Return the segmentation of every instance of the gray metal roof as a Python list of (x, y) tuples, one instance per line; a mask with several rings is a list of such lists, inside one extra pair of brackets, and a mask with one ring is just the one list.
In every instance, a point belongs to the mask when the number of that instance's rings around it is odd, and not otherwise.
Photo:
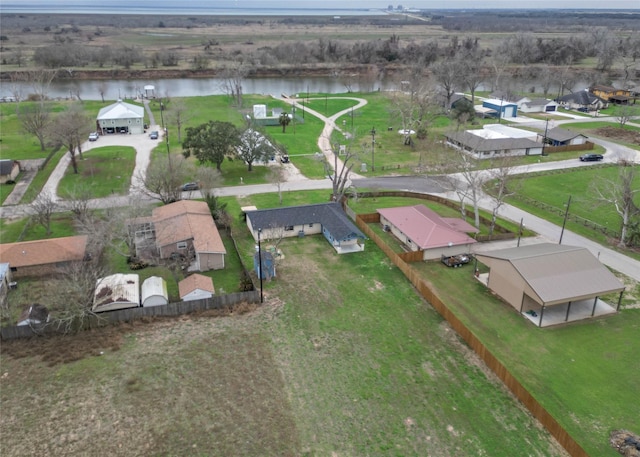
[(496, 259), (509, 261), (524, 280), (545, 305), (553, 305), (593, 297), (624, 290), (624, 286), (588, 249), (581, 247), (559, 245), (547, 243), (538, 244), (500, 250), (475, 255), (483, 263), (483, 259)]
[(348, 238), (351, 234), (361, 238), (366, 238), (365, 236), (346, 215), (339, 203), (335, 202), (288, 207), (248, 211), (246, 214), (249, 219), (254, 230), (289, 226), (294, 225), (304, 225), (314, 223), (321, 223), (331, 234), (336, 240), (342, 240)]
[(547, 130), (547, 138), (554, 140), (563, 142), (570, 140), (579, 136), (586, 136), (580, 133), (578, 133), (565, 129), (558, 127)]
[(447, 137), (456, 141), (470, 148), (474, 151), (481, 152), (485, 151), (506, 150), (516, 149), (541, 148), (542, 144), (526, 138), (503, 138), (487, 139), (465, 131), (466, 132), (455, 132), (447, 135)]

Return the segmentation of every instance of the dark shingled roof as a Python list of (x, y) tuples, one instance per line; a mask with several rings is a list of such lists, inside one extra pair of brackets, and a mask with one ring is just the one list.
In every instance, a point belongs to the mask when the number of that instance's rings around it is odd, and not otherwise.
[(331, 234), (335, 239), (340, 240), (345, 239), (351, 235), (355, 235), (361, 238), (365, 238), (365, 236), (346, 215), (339, 203), (335, 202), (326, 203), (269, 209), (250, 211), (246, 213), (254, 230), (262, 229), (264, 230), (276, 227), (284, 227), (294, 225), (303, 225), (314, 223), (321, 223)]
[(558, 102), (571, 102), (577, 104), (586, 105), (590, 105), (596, 103), (600, 98), (584, 90), (568, 94), (557, 99)]
[(558, 127), (554, 127), (556, 128), (549, 129), (546, 136), (551, 139), (562, 142), (570, 140), (579, 136), (585, 136), (584, 134), (578, 133), (565, 129)]
[(14, 161), (9, 159), (2, 159), (4, 160), (0, 160), (0, 175), (3, 175), (2, 176), (11, 174), (12, 171), (14, 166)]

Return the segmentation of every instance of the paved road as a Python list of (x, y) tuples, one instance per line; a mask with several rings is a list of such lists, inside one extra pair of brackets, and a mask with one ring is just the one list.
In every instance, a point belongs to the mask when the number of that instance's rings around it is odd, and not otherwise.
[[(157, 203), (140, 192), (140, 179), (144, 174), (148, 165), (151, 151), (158, 143), (154, 140), (150, 140), (147, 135), (110, 135), (102, 137), (97, 142), (85, 144), (85, 153), (90, 154), (91, 148), (108, 145), (123, 145), (135, 147), (138, 152), (129, 196), (115, 196), (90, 201), (90, 208), (122, 207), (130, 205), (133, 198), (151, 203)], [(440, 195), (457, 201), (456, 195), (446, 190), (443, 180), (436, 177), (412, 176), (364, 178), (353, 173), (352, 184), (357, 188), (398, 189)], [(562, 243), (586, 247), (606, 265), (640, 282), (640, 262), (634, 260), (569, 231), (564, 231)], [(502, 217), (517, 222), (523, 220), (526, 227), (540, 234), (533, 239), (522, 239), (521, 244), (546, 241), (555, 243), (559, 241), (561, 227), (527, 213), (509, 205), (503, 205), (498, 213)], [(277, 186), (273, 184), (263, 184), (216, 188), (213, 193), (218, 196), (243, 196), (277, 191)], [(351, 108), (328, 118), (306, 107), (306, 111), (325, 121), (325, 128), (318, 142), (320, 149), (330, 159), (329, 163), (333, 164), (332, 152), (329, 141), (332, 129), (337, 128), (335, 121), (339, 116), (351, 110)], [(605, 161), (614, 162), (621, 158), (637, 160), (640, 164), (640, 152), (605, 140), (594, 140), (606, 148)], [(544, 162), (518, 167), (514, 170), (517, 174), (571, 167), (592, 166), (592, 163), (584, 163), (575, 159), (566, 161)], [(285, 182), (281, 187), (283, 192), (325, 189), (332, 190), (332, 183), (329, 179), (315, 180), (304, 179)], [(45, 186), (45, 191), (55, 195), (58, 183), (70, 161), (68, 153), (58, 166)], [(0, 218), (14, 218), (28, 215), (28, 207), (24, 205), (0, 207)], [(478, 247), (479, 250), (501, 247), (515, 246), (518, 241), (512, 240)], [(491, 201), (487, 196), (480, 200), (480, 207), (491, 210)], [(200, 192), (191, 192), (183, 196), (187, 198), (201, 198)], [(363, 105), (364, 100), (356, 99), (358, 108)], [(64, 209), (65, 203), (60, 201), (60, 210)], [(295, 99), (288, 99), (288, 103), (295, 104)], [(157, 126), (152, 126), (152, 130), (162, 130)], [(340, 160), (339, 166), (344, 166)]]

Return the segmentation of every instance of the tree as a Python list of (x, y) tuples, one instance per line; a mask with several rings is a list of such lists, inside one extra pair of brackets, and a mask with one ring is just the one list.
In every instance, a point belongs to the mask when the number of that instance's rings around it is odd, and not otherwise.
[(432, 72), (435, 80), (439, 85), (443, 91), (446, 99), (445, 108), (448, 111), (451, 107), (451, 99), (459, 82), (461, 73), (461, 68), (458, 60), (444, 60), (437, 63), (432, 67)]
[(351, 181), (349, 176), (357, 158), (357, 154), (352, 151), (350, 147), (347, 147), (345, 152), (342, 156), (342, 161), (338, 160), (339, 152), (337, 145), (332, 146), (333, 166), (330, 165), (329, 161), (325, 158), (325, 174), (328, 176), (332, 183), (332, 190), (331, 201), (341, 201), (350, 185)]
[(393, 119), (401, 122), (401, 126), (404, 133), (403, 137), (405, 145), (412, 145), (411, 131), (419, 132), (422, 131), (426, 132), (426, 126), (432, 115), (429, 110), (432, 105), (432, 100), (431, 95), (433, 92), (424, 81), (423, 77), (417, 73), (405, 75), (404, 84), (402, 85), (403, 91), (398, 91), (394, 93), (390, 109), (390, 114)]
[(515, 191), (512, 186), (513, 180), (513, 173), (515, 162), (513, 156), (504, 156), (493, 163), (493, 168), (488, 171), (489, 179), (492, 186), (488, 193), (493, 202), (492, 217), (489, 231), (489, 235), (493, 234), (495, 228), (498, 212), (500, 208), (508, 197), (514, 195)]
[(225, 92), (233, 99), (235, 104), (238, 108), (242, 107), (243, 101), (243, 88), (242, 84), (244, 79), (248, 76), (250, 69), (247, 65), (242, 62), (234, 62), (229, 66), (224, 68), (221, 72), (221, 77), (223, 80), (222, 87)]
[(282, 185), (286, 182), (287, 178), (286, 171), (282, 163), (279, 160), (274, 166), (270, 167), (268, 179), (276, 186), (278, 194), (279, 201), (279, 205), (282, 206), (283, 201), (282, 190)]
[(239, 145), (239, 133), (236, 127), (229, 122), (219, 121), (210, 121), (195, 127), (190, 127), (186, 129), (186, 138), (183, 143), (183, 155), (187, 158), (193, 155), (202, 163), (210, 162), (216, 164), (216, 170), (221, 171), (221, 165), (226, 158), (232, 156), (235, 147)]
[(281, 126), (282, 126), (282, 132), (285, 133), (286, 127), (290, 124), (291, 120), (291, 118), (289, 114), (285, 112), (282, 112), (279, 117), (278, 121)]
[(186, 122), (190, 120), (192, 116), (186, 105), (182, 99), (173, 99), (168, 107), (167, 114), (167, 123), (176, 125), (177, 131), (177, 136), (178, 142), (182, 142), (182, 128)]
[(640, 112), (636, 106), (628, 105), (620, 105), (615, 108), (614, 114), (621, 128), (623, 128), (630, 119), (638, 115)]
[(628, 246), (630, 236), (634, 233), (633, 229), (634, 225), (637, 221), (633, 221), (640, 216), (640, 209), (634, 201), (637, 194), (640, 194), (640, 187), (637, 182), (639, 177), (638, 172), (639, 167), (630, 160), (619, 160), (619, 171), (617, 179), (607, 179), (599, 175), (597, 179), (593, 181), (593, 190), (599, 203), (614, 206), (616, 213), (621, 217), (621, 232), (618, 246), (624, 248)]
[(57, 202), (51, 194), (47, 192), (43, 192), (30, 204), (30, 208), (32, 215), (32, 219), (37, 223), (41, 225), (45, 228), (47, 237), (51, 235), (51, 218), (57, 207)]
[(181, 200), (182, 196), (181, 185), (191, 179), (195, 172), (192, 165), (183, 157), (179, 155), (165, 154), (154, 157), (146, 172), (137, 176), (138, 182), (142, 183), (142, 187), (138, 190), (144, 194), (165, 204)]
[(65, 111), (57, 116), (49, 126), (49, 137), (56, 140), (68, 150), (71, 157), (71, 163), (75, 174), (78, 174), (78, 166), (76, 158), (76, 152), (81, 155), (82, 153), (81, 146), (86, 136), (90, 130), (91, 121), (84, 113), (80, 105), (73, 104)]
[(46, 104), (39, 102), (35, 102), (26, 105), (24, 104), (20, 104), (17, 111), (22, 127), (25, 132), (36, 136), (40, 144), (41, 151), (45, 150), (47, 134), (51, 121), (51, 115)]
[(248, 128), (241, 134), (239, 144), (237, 147), (237, 157), (246, 163), (248, 167), (250, 173), (254, 162), (266, 162), (270, 156), (275, 155), (275, 149), (266, 137), (262, 133), (251, 128)]
[(449, 189), (455, 192), (460, 200), (462, 217), (466, 218), (465, 204), (465, 200), (469, 200), (473, 206), (474, 214), (474, 226), (479, 229), (480, 225), (479, 208), (479, 203), (483, 194), (482, 188), (487, 179), (486, 175), (477, 169), (477, 165), (474, 158), (463, 151), (457, 149), (452, 153), (450, 165), (452, 173), (447, 175), (446, 179)]

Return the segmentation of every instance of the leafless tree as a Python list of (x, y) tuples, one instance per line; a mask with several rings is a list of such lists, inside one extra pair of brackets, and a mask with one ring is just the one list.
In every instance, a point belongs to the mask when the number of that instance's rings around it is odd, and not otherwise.
[(87, 185), (77, 185), (68, 193), (66, 205), (72, 213), (76, 221), (81, 222), (85, 220), (89, 217), (91, 209), (90, 208), (90, 201), (92, 197), (92, 193), (90, 189)]
[(615, 116), (621, 128), (625, 126), (630, 119), (640, 114), (640, 110), (636, 106), (632, 105), (621, 105), (615, 108)]
[(102, 102), (104, 103), (105, 101), (105, 96), (107, 89), (108, 86), (107, 86), (106, 82), (103, 81), (99, 83), (98, 88), (99, 93), (101, 97)]
[(423, 131), (426, 132), (427, 125), (433, 115), (430, 110), (433, 104), (432, 96), (433, 92), (423, 78), (404, 79), (403, 90), (394, 92), (392, 96), (392, 102), (390, 108), (390, 114), (393, 120), (400, 121), (404, 133), (403, 137), (405, 145), (412, 145), (411, 131), (419, 132)]
[(478, 170), (478, 166), (475, 159), (470, 155), (458, 149), (454, 149), (451, 154), (449, 163), (451, 174), (447, 175), (447, 184), (449, 189), (457, 194), (461, 204), (461, 214), (466, 219), (465, 201), (469, 201), (473, 207), (474, 215), (474, 224), (476, 228), (480, 228), (479, 203), (483, 194), (482, 190), (483, 186), (487, 179), (487, 175)]
[(282, 206), (283, 201), (282, 190), (282, 186), (286, 181), (286, 171), (283, 164), (279, 160), (276, 164), (270, 167), (268, 179), (271, 182), (276, 186), (278, 194), (279, 201), (279, 205)]
[(89, 258), (83, 261), (75, 262), (62, 268), (59, 276), (59, 280), (55, 282), (55, 290), (50, 291), (49, 298), (53, 307), (57, 309), (53, 322), (61, 326), (65, 333), (73, 333), (87, 328), (96, 315), (92, 310), (95, 292), (99, 280), (108, 274), (106, 269), (98, 258)]
[(182, 194), (181, 185), (188, 181), (195, 173), (193, 165), (180, 155), (164, 154), (154, 158), (147, 169), (146, 174), (142, 174), (136, 178), (143, 184), (143, 188), (138, 190), (152, 198), (159, 200), (165, 204), (174, 202), (182, 199)]
[(71, 157), (71, 163), (75, 174), (78, 174), (78, 166), (76, 157), (76, 153), (82, 154), (81, 146), (84, 139), (90, 130), (91, 121), (84, 112), (81, 106), (75, 104), (70, 106), (67, 110), (55, 117), (49, 128), (48, 136), (56, 140), (67, 148)]
[(183, 126), (192, 118), (192, 115), (185, 103), (183, 99), (177, 98), (172, 100), (168, 107), (167, 114), (167, 123), (170, 125), (175, 125), (177, 129), (177, 134), (178, 142), (182, 142), (181, 134)]
[(334, 145), (332, 149), (333, 161), (333, 165), (330, 165), (329, 160), (325, 159), (325, 174), (328, 176), (332, 183), (332, 192), (331, 201), (341, 201), (350, 185), (350, 174), (358, 155), (351, 149), (350, 145), (347, 145), (345, 153), (341, 156), (342, 164), (338, 157), (340, 152), (338, 147)]
[(53, 196), (47, 192), (42, 192), (30, 205), (30, 210), (32, 215), (32, 219), (37, 223), (41, 225), (45, 228), (47, 237), (51, 235), (51, 219), (53, 214), (58, 206)]
[(223, 80), (222, 87), (225, 92), (234, 100), (236, 107), (242, 107), (243, 101), (243, 81), (248, 76), (250, 69), (248, 65), (242, 62), (235, 62), (232, 63), (221, 71), (221, 76)]
[(612, 205), (621, 219), (621, 232), (618, 246), (622, 248), (627, 247), (630, 235), (630, 230), (633, 223), (634, 219), (640, 216), (640, 209), (634, 202), (636, 195), (640, 193), (640, 188), (637, 184), (638, 171), (640, 168), (630, 160), (619, 160), (618, 175), (616, 179), (608, 179), (599, 174), (592, 186), (595, 194), (600, 204)]
[(451, 99), (456, 89), (460, 82), (461, 69), (459, 61), (453, 59), (448, 60), (441, 60), (432, 67), (432, 73), (436, 82), (443, 91), (446, 99), (445, 107), (447, 111), (451, 109)]
[(489, 235), (492, 235), (495, 228), (498, 212), (508, 197), (514, 195), (516, 191), (513, 185), (514, 181), (513, 178), (515, 161), (513, 156), (505, 156), (493, 162), (492, 167), (488, 172), (489, 177), (489, 181), (492, 185), (488, 192), (493, 202), (492, 215), (491, 223), (489, 229)]

